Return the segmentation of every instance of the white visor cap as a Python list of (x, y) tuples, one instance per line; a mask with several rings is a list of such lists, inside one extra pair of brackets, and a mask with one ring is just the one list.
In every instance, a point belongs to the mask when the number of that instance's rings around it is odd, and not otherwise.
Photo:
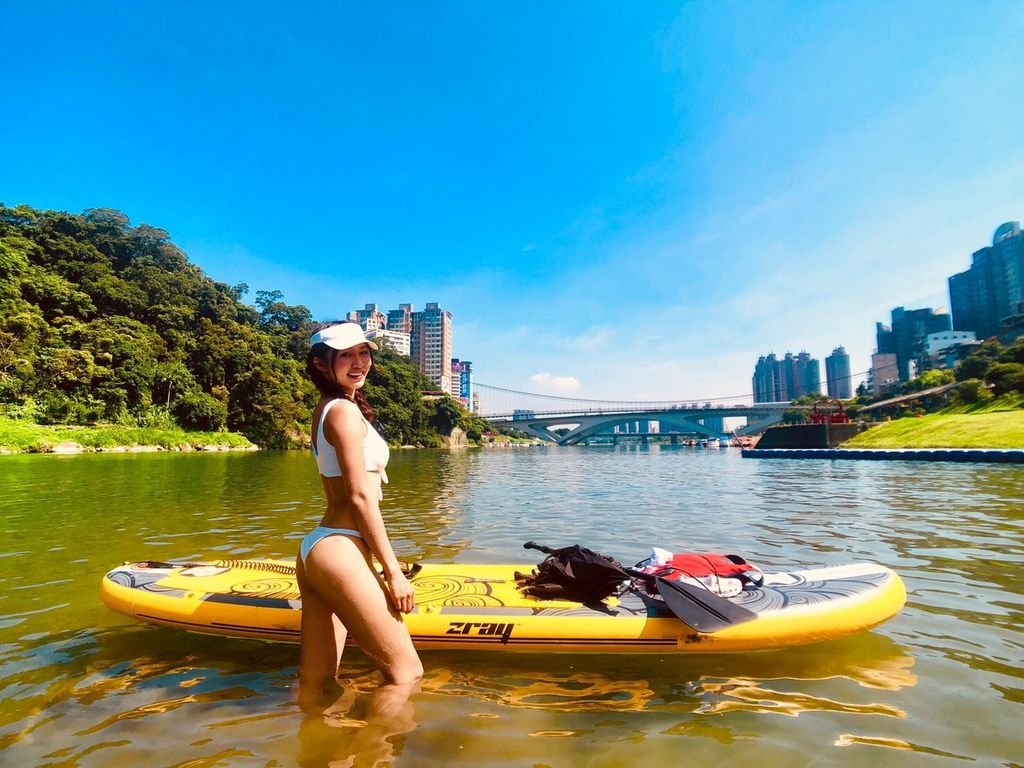
[(310, 347), (321, 342), (336, 350), (345, 350), (365, 343), (373, 350), (380, 349), (374, 342), (367, 339), (362, 329), (357, 323), (345, 322), (326, 327), (312, 334), (310, 338)]

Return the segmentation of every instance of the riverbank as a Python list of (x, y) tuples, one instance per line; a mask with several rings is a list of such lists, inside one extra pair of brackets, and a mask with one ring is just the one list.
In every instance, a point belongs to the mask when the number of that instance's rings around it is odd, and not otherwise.
[(1013, 410), (999, 410), (944, 412), (917, 417), (903, 418), (873, 427), (842, 443), (841, 449), (920, 449), (943, 448), (982, 449), (1024, 449), (1024, 411), (1018, 408)]
[(195, 432), (172, 428), (168, 429), (131, 427), (112, 425), (82, 426), (49, 426), (0, 416), (0, 454), (29, 453), (135, 452), (154, 451), (182, 451), (259, 450), (256, 446), (243, 436), (236, 433), (220, 432)]

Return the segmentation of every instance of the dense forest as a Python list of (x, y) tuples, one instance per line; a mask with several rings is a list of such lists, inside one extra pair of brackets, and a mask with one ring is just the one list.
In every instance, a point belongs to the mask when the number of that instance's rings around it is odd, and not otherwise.
[[(88, 209), (80, 215), (0, 204), (0, 413), (45, 424), (116, 424), (240, 432), (261, 447), (284, 448), (307, 443), (308, 418), (318, 396), (304, 374), (304, 360), (314, 319), (307, 307), (287, 305), (279, 291), (256, 291), (253, 306), (244, 302), (248, 285), (231, 286), (209, 279), (171, 240), (166, 231), (144, 224), (133, 227), (125, 214), (111, 209)], [(425, 400), (420, 393), (434, 388), (407, 358), (385, 349), (378, 353), (365, 392), (390, 443), (435, 446), (458, 425), (476, 440), (488, 427), (449, 397)]]

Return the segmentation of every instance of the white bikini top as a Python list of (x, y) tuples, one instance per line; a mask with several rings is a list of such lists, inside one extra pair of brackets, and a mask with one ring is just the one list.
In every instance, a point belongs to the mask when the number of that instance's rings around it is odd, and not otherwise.
[[(324, 436), (324, 421), (329, 410), (341, 398), (336, 398), (326, 403), (320, 416), (315, 443), (312, 447), (320, 475), (327, 477), (340, 477), (342, 473), (335, 448)], [(363, 441), (364, 460), (367, 471), (380, 473), (383, 484), (388, 482), (385, 469), (390, 455), (388, 445), (367, 420), (363, 417), (364, 426), (366, 431)]]

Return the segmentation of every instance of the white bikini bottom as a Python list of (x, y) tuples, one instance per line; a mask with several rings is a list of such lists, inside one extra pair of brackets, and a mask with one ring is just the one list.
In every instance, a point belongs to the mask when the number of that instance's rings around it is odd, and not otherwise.
[(305, 563), (309, 553), (318, 542), (327, 537), (334, 535), (344, 535), (362, 539), (361, 535), (359, 531), (349, 528), (337, 528), (322, 526), (316, 526), (302, 541), (300, 547), (300, 556), (303, 563)]

